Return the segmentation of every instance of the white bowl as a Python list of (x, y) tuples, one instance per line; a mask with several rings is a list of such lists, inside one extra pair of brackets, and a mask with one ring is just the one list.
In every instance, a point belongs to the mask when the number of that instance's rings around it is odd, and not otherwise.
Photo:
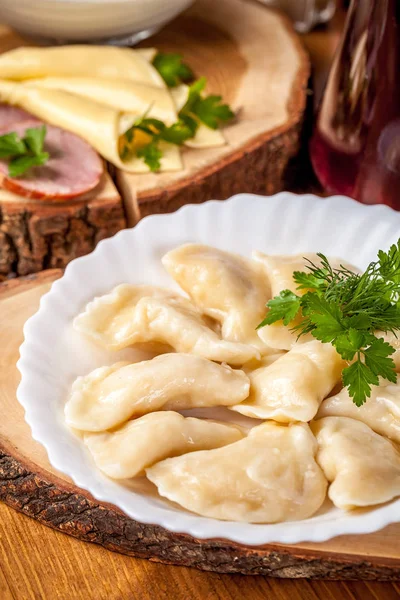
[(194, 0), (0, 0), (0, 21), (7, 24), (22, 33), (34, 38), (40, 38), (62, 42), (84, 42), (100, 40), (120, 40), (124, 39), (132, 43), (136, 43), (154, 33), (190, 5)]
[(107, 478), (97, 471), (82, 442), (70, 432), (64, 423), (63, 409), (72, 381), (93, 368), (116, 361), (117, 357), (88, 346), (71, 328), (72, 318), (94, 297), (123, 282), (171, 286), (171, 281), (161, 266), (160, 258), (166, 251), (186, 242), (200, 242), (249, 256), (252, 249), (279, 254), (318, 251), (338, 256), (362, 268), (375, 258), (378, 250), (396, 242), (400, 234), (400, 214), (384, 206), (364, 206), (344, 197), (321, 199), (311, 195), (297, 196), (285, 192), (269, 198), (245, 194), (239, 195), (227, 201), (185, 206), (173, 214), (151, 216), (142, 220), (135, 228), (121, 231), (115, 236), (99, 243), (94, 252), (69, 264), (64, 275), (41, 300), (39, 311), (26, 324), (24, 330), (25, 337), (18, 366), (21, 373), (21, 381), (17, 395), (26, 412), (26, 419), (31, 428), (33, 437), (44, 446), (54, 467), (72, 478), (78, 486), (89, 491), (96, 499), (114, 504), (131, 517), (141, 522), (157, 524), (172, 531), (190, 534), (197, 538), (223, 538), (249, 545), (255, 545), (273, 542), (294, 543), (306, 541), (319, 542), (340, 534), (359, 534), (375, 531), (400, 519), (400, 500), (362, 511), (344, 512), (327, 502), (315, 516), (303, 521), (266, 525), (226, 522), (201, 517), (172, 505), (160, 498), (138, 489), (129, 489)]

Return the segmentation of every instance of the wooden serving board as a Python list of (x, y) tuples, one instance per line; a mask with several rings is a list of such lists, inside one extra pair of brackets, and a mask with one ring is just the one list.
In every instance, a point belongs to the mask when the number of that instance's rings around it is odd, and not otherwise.
[[(170, 212), (187, 203), (196, 203), (211, 199), (225, 199), (235, 193), (246, 192), (273, 194), (284, 188), (284, 173), (290, 158), (297, 152), (306, 101), (306, 90), (309, 74), (309, 59), (291, 25), (285, 17), (254, 2), (242, 0), (198, 0), (193, 7), (144, 44), (166, 51), (181, 53), (197, 74), (208, 78), (208, 93), (218, 93), (238, 111), (238, 121), (225, 129), (227, 145), (220, 148), (184, 151), (184, 170), (177, 173), (130, 175), (120, 171), (115, 173), (118, 192), (107, 174), (102, 185), (87, 197), (76, 201), (54, 203), (27, 201), (11, 194), (0, 195), (0, 280), (12, 275), (22, 275), (54, 267), (64, 268), (70, 260), (93, 250), (98, 241), (152, 213)], [(0, 25), (0, 53), (31, 42)]]
[(58, 472), (49, 463), (44, 448), (32, 439), (29, 427), (24, 420), (24, 411), (16, 399), (16, 390), (19, 380), (16, 363), (23, 338), (22, 325), (38, 308), (40, 298), (50, 287), (51, 283), (61, 275), (61, 270), (51, 270), (0, 284), (0, 338), (2, 342), (0, 348), (0, 483), (0, 498), (10, 506), (48, 526), (85, 541), (93, 542), (117, 552), (161, 562), (195, 567), (200, 569), (222, 573), (260, 574), (288, 578), (371, 579), (388, 580), (400, 579), (400, 525), (392, 525), (377, 533), (361, 536), (342, 536), (322, 544), (270, 545), (259, 547), (246, 547), (222, 540), (197, 540), (185, 535), (171, 533), (158, 526), (138, 523), (127, 517), (116, 507), (98, 502), (86, 492), (76, 487), (69, 478)]
[(273, 194), (285, 188), (285, 170), (291, 157), (297, 153), (306, 102), (306, 92), (310, 71), (309, 58), (291, 24), (284, 15), (251, 0), (197, 0), (191, 8), (156, 35), (141, 45), (158, 47), (161, 51), (181, 53), (197, 76), (206, 76), (208, 84), (206, 92), (220, 95), (238, 114), (237, 121), (223, 129), (227, 144), (221, 147), (206, 149), (183, 149), (184, 170), (174, 173), (133, 175), (120, 171), (117, 175), (117, 184), (123, 195), (129, 224), (133, 225), (141, 218), (152, 213), (171, 212), (188, 203), (198, 203), (213, 199), (223, 200), (234, 194), (243, 192)]

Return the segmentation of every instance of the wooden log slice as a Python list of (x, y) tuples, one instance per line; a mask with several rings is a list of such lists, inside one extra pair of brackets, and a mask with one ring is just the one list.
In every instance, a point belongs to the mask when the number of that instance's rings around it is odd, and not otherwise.
[(49, 268), (64, 268), (72, 259), (91, 252), (101, 239), (111, 236), (126, 226), (126, 222), (121, 198), (107, 172), (98, 187), (92, 192), (78, 200), (53, 203), (24, 199), (5, 190), (0, 190), (0, 279), (37, 272)]
[(219, 94), (238, 111), (238, 120), (224, 129), (227, 145), (219, 148), (183, 150), (184, 170), (176, 173), (134, 175), (118, 172), (117, 182), (124, 197), (129, 225), (133, 224), (147, 214), (173, 211), (187, 203), (197, 203), (212, 199), (224, 199), (236, 193), (245, 192), (272, 194), (282, 190), (284, 186), (284, 173), (290, 159), (298, 150), (300, 133), (306, 102), (306, 89), (309, 76), (309, 59), (289, 21), (281, 14), (256, 3), (243, 0), (198, 0), (188, 11), (147, 42), (164, 51), (181, 53), (198, 76), (206, 76), (208, 81), (207, 92)]
[(136, 522), (126, 516), (116, 507), (98, 502), (86, 492), (76, 487), (69, 478), (58, 472), (50, 465), (44, 448), (32, 439), (29, 427), (24, 420), (24, 411), (15, 398), (19, 378), (16, 363), (23, 338), (22, 328), (24, 323), (38, 308), (40, 297), (49, 289), (51, 282), (61, 275), (61, 271), (50, 270), (36, 275), (9, 281), (0, 285), (0, 335), (2, 342), (0, 349), (0, 472), (0, 499), (10, 506), (48, 526), (85, 541), (97, 543), (113, 551), (161, 562), (195, 567), (200, 569), (222, 573), (260, 574), (288, 578), (310, 577), (336, 579), (365, 579), (394, 580), (400, 578), (400, 525), (392, 525), (380, 532), (359, 536), (342, 536), (322, 544), (270, 545), (259, 547), (246, 547), (223, 540), (197, 540), (189, 536), (171, 533), (158, 526)]

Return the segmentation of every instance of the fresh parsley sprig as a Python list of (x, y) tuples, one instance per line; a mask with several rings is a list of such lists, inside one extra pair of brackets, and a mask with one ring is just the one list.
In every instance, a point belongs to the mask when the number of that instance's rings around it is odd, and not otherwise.
[(46, 133), (46, 125), (35, 128), (28, 128), (25, 132), (24, 137), (20, 138), (16, 132), (11, 132), (0, 136), (0, 158), (9, 159), (8, 168), (8, 173), (10, 177), (18, 177), (22, 175), (33, 166), (39, 166), (45, 164), (49, 158), (49, 154), (43, 150)]
[(202, 93), (206, 86), (207, 81), (205, 77), (202, 77), (189, 86), (187, 101), (180, 112), (179, 116), (184, 119), (189, 117), (196, 122), (196, 118), (211, 129), (217, 129), (222, 123), (230, 120), (234, 117), (234, 113), (227, 104), (222, 104), (222, 97), (218, 95), (210, 95), (202, 98)]
[(267, 303), (268, 311), (266, 318), (259, 324), (259, 328), (282, 320), (285, 326), (292, 324), (292, 329), (299, 337), (308, 333), (323, 343), (331, 343), (342, 358), (350, 364), (342, 372), (343, 383), (356, 405), (360, 406), (371, 396), (371, 385), (379, 385), (379, 376), (394, 383), (397, 379), (394, 362), (391, 355), (396, 351), (391, 345), (375, 335), (375, 331), (392, 332), (395, 336), (400, 328), (400, 240), (387, 251), (379, 251), (377, 261), (370, 263), (363, 274), (356, 273), (343, 266), (337, 269), (332, 268), (327, 258), (322, 253), (317, 254), (321, 262), (320, 267), (307, 259), (307, 272), (294, 272), (293, 277), (300, 295), (286, 289)]
[(190, 67), (185, 63), (184, 63), (180, 54), (172, 53), (166, 53), (158, 52), (153, 60), (153, 65), (157, 70), (165, 82), (168, 87), (175, 87), (184, 82), (190, 81), (194, 79), (194, 75)]
[(178, 117), (178, 121), (169, 126), (160, 120), (152, 118), (148, 118), (146, 114), (135, 121), (130, 129), (124, 134), (120, 153), (122, 160), (127, 159), (135, 146), (135, 131), (141, 131), (149, 137), (149, 141), (136, 149), (136, 156), (143, 159), (152, 171), (158, 171), (161, 166), (162, 151), (159, 146), (161, 141), (180, 146), (186, 141), (194, 137), (201, 122), (212, 129), (217, 129), (222, 122), (232, 119), (234, 115), (228, 105), (221, 103), (221, 97), (212, 95), (202, 98), (202, 92), (206, 85), (206, 78), (201, 78), (189, 86), (187, 101), (180, 111)]
[(136, 120), (132, 126), (125, 134), (125, 146), (121, 153), (122, 160), (130, 155), (130, 149), (135, 140), (135, 132), (140, 131), (144, 133), (150, 138), (149, 142), (141, 146), (136, 149), (136, 155), (143, 160), (149, 167), (151, 171), (158, 171), (161, 166), (161, 159), (163, 155), (159, 142), (163, 141), (180, 146), (188, 139), (193, 137), (193, 132), (183, 120), (179, 120), (170, 126), (166, 126), (163, 122), (157, 119), (145, 117)]

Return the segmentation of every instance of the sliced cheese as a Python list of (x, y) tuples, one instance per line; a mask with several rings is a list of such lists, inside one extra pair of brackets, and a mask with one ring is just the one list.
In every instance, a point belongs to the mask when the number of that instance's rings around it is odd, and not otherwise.
[(116, 79), (85, 77), (44, 77), (46, 78), (28, 80), (25, 85), (63, 90), (91, 99), (124, 112), (136, 114), (138, 116), (144, 115), (161, 120), (169, 126), (177, 120), (177, 115), (174, 102), (171, 95), (167, 89), (144, 84), (125, 79)]
[(126, 48), (120, 48), (108, 46), (71, 45), (45, 48), (37, 47), (22, 47), (11, 50), (0, 55), (0, 78), (16, 80), (23, 80), (33, 78), (52, 76), (58, 77), (63, 76), (75, 77), (80, 76), (125, 79), (165, 88), (165, 84), (158, 72), (149, 61), (150, 53), (147, 48), (145, 52)]
[[(134, 173), (148, 172), (149, 168), (143, 161), (133, 157), (123, 162), (119, 155), (119, 137), (133, 121), (137, 115), (129, 115), (111, 107), (69, 92), (54, 89), (42, 88), (8, 81), (0, 80), (0, 101), (13, 105), (17, 105), (43, 120), (72, 132), (80, 136), (93, 146), (103, 157), (116, 166), (124, 170)], [(167, 145), (161, 164), (161, 170), (166, 171), (181, 170), (182, 164), (178, 147)], [(125, 128), (121, 130), (122, 121)]]
[[(195, 136), (185, 142), (185, 146), (192, 148), (206, 148), (224, 146), (226, 142), (224, 137), (220, 130), (214, 130), (199, 122), (199, 126)], [(179, 112), (183, 107), (185, 105), (188, 98), (189, 86), (182, 84), (181, 85), (171, 89), (170, 91), (175, 103), (176, 111)]]
[(136, 48), (135, 51), (137, 53), (149, 62), (153, 61), (158, 52), (159, 51), (155, 48)]

